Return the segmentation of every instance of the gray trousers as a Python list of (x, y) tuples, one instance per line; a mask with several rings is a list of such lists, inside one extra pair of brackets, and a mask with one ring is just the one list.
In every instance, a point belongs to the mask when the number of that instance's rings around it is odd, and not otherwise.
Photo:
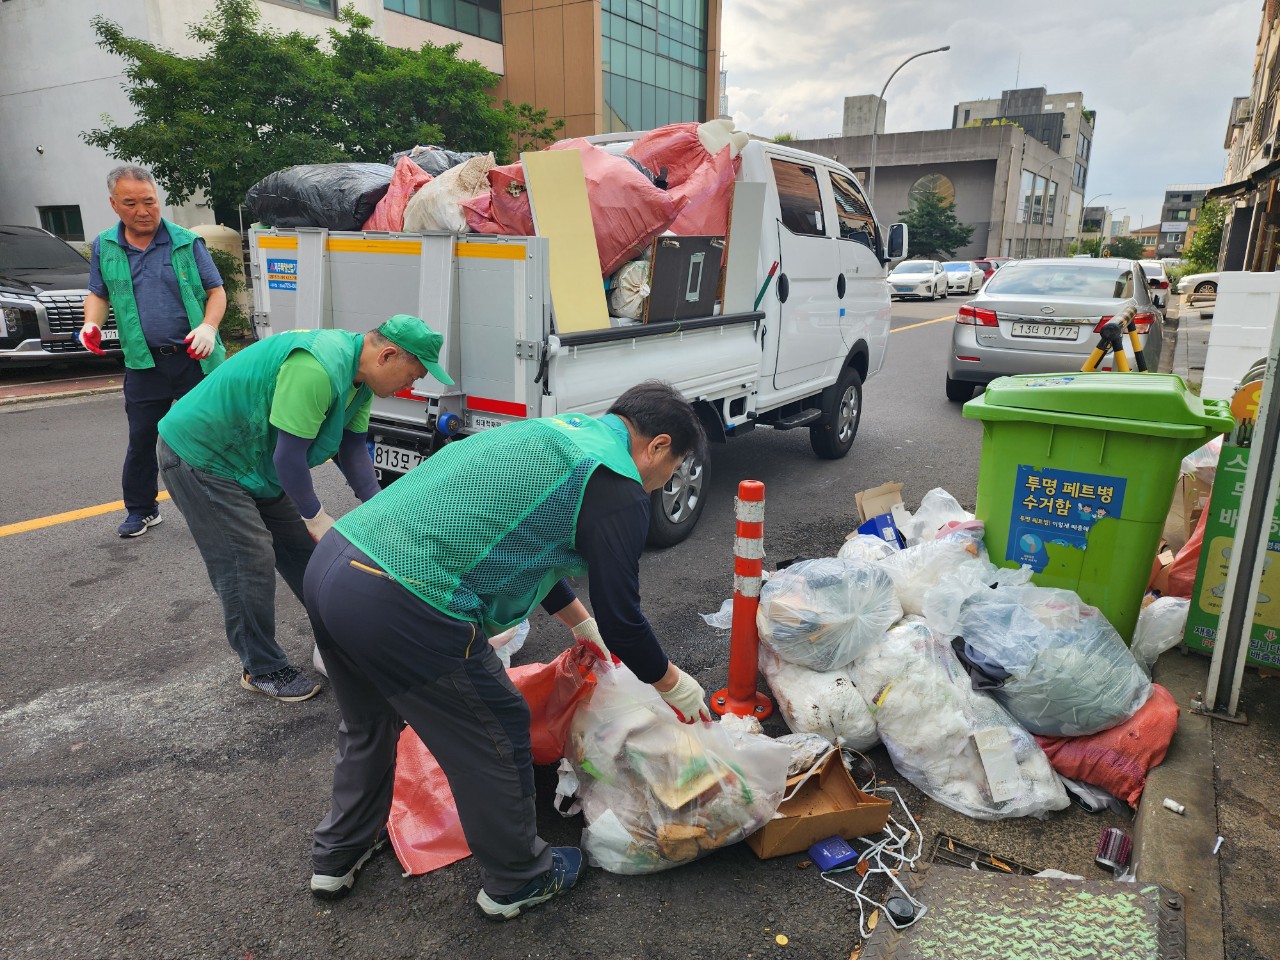
[(197, 469), (180, 459), (161, 437), (157, 444), (157, 461), (169, 493), (183, 515), (203, 559), (212, 584), (221, 601), (228, 641), (240, 658), (244, 671), (255, 677), (286, 667), (288, 658), (276, 639), (275, 593), (277, 569), (294, 594), (302, 601), (303, 577), (316, 544), (288, 495), (258, 500), (236, 482)]
[(313, 863), (317, 873), (340, 873), (372, 845), (387, 820), (392, 802), (397, 742), (404, 723), (412, 727), (440, 765), (450, 785), (467, 842), (482, 869), (484, 889), (493, 896), (513, 893), (551, 867), (551, 849), (537, 834), (528, 704), (507, 676), (485, 635), (472, 624), (445, 616), (379, 570), (374, 562), (334, 529), (321, 540), (305, 575), (304, 598), (341, 715), (331, 807), (314, 832)]

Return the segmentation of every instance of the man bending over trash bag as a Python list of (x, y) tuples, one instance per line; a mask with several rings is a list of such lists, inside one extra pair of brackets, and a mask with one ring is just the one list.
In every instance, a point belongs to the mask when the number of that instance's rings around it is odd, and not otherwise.
[[(341, 713), (331, 809), (314, 832), (312, 892), (327, 899), (348, 894), (359, 870), (383, 844), (393, 790), (396, 750), (403, 719), (433, 754), (449, 781), (467, 843), (482, 867), (483, 886), (476, 899), (484, 916), (503, 921), (568, 889), (578, 880), (583, 856), (577, 847), (550, 848), (537, 834), (529, 710), (486, 638), (522, 621), (539, 602), (599, 657), (617, 656), (640, 680), (651, 683), (684, 722), (709, 719), (702, 687), (668, 660), (639, 606), (638, 565), (649, 526), (649, 494), (665, 485), (688, 454), (704, 455), (705, 437), (694, 409), (670, 385), (650, 380), (626, 391), (600, 419), (575, 413), (513, 423), (449, 444), (386, 490), (340, 519), (322, 540), (306, 572), (304, 598)], [(598, 626), (563, 578), (587, 573)]]

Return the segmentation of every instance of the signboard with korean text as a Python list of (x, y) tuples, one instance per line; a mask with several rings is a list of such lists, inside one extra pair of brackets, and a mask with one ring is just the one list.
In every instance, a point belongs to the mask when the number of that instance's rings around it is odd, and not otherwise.
[(1032, 466), (1022, 464), (1017, 467), (1017, 478), (1005, 559), (1030, 566), (1035, 572), (1042, 572), (1048, 564), (1047, 545), (1052, 544), (1085, 549), (1092, 526), (1100, 519), (1121, 516), (1127, 478)]
[[(1249, 448), (1223, 444), (1214, 485), (1204, 524), (1203, 541), (1183, 642), (1192, 649), (1210, 652), (1215, 645), (1230, 561), (1241, 510), (1241, 503), (1250, 452)], [(1257, 666), (1280, 667), (1280, 512), (1272, 520), (1256, 603), (1254, 620), (1250, 632), (1248, 663)]]
[(286, 259), (268, 258), (266, 262), (267, 266), (268, 289), (297, 290), (298, 259)]

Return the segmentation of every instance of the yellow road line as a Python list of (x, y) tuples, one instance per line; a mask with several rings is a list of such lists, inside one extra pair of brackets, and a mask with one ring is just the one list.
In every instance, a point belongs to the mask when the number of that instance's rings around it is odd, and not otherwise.
[(891, 333), (901, 332), (941, 322), (955, 320), (955, 315), (950, 315), (944, 317), (913, 324), (903, 327), (891, 329)]
[[(120, 511), (124, 509), (124, 502), (122, 500), (6, 525), (0, 527), (0, 537), (17, 534)], [(160, 491), (157, 501), (169, 500), (170, 496), (167, 491)]]

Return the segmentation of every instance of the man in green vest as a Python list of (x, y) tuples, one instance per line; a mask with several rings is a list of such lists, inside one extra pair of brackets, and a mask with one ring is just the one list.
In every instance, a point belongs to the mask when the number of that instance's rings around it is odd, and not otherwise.
[(442, 337), (418, 318), (399, 314), (365, 335), (339, 330), (295, 331), (273, 335), (240, 351), (178, 401), (159, 424), (158, 458), (166, 486), (190, 528), (222, 605), (228, 641), (241, 660), (241, 687), (286, 702), (300, 702), (319, 693), (319, 685), (292, 666), (275, 637), (275, 571), (301, 600), (304, 573), (316, 543), (334, 523), (316, 496), (310, 469), (333, 458), (359, 500), (369, 500), (380, 490), (366, 442), (372, 396), (390, 397), (429, 373), (445, 385), (453, 382), (438, 362)]
[(227, 304), (222, 280), (201, 238), (161, 217), (155, 180), (146, 168), (128, 165), (112, 169), (107, 178), (111, 206), (121, 221), (96, 237), (92, 245), (89, 286), (79, 340), (88, 350), (99, 353), (104, 321), (113, 309), (126, 366), (123, 392), (130, 439), (121, 475), (127, 517), (117, 530), (121, 538), (135, 538), (161, 522), (157, 500), (156, 426), (173, 402), (188, 392), (226, 356), (217, 331)]
[[(341, 714), (331, 808), (314, 833), (312, 892), (324, 899), (346, 895), (358, 871), (382, 844), (392, 800), (397, 742), (404, 722), (414, 729), (447, 776), (468, 845), (483, 869), (483, 886), (476, 899), (485, 916), (504, 921), (570, 888), (580, 875), (583, 857), (577, 847), (550, 847), (537, 836), (529, 706), (508, 678), (487, 638), (523, 620), (538, 605), (570, 627), (575, 637), (603, 659), (612, 655), (653, 686), (685, 723), (709, 718), (702, 686), (669, 661), (640, 608), (639, 561), (649, 525), (649, 495), (664, 486), (687, 456), (705, 457), (705, 437), (695, 409), (668, 384), (650, 381), (629, 389), (598, 419), (579, 414), (516, 422), (451, 443), (373, 499), (344, 516), (320, 543), (306, 573), (304, 598)], [(595, 616), (576, 598), (565, 577), (587, 575)]]

